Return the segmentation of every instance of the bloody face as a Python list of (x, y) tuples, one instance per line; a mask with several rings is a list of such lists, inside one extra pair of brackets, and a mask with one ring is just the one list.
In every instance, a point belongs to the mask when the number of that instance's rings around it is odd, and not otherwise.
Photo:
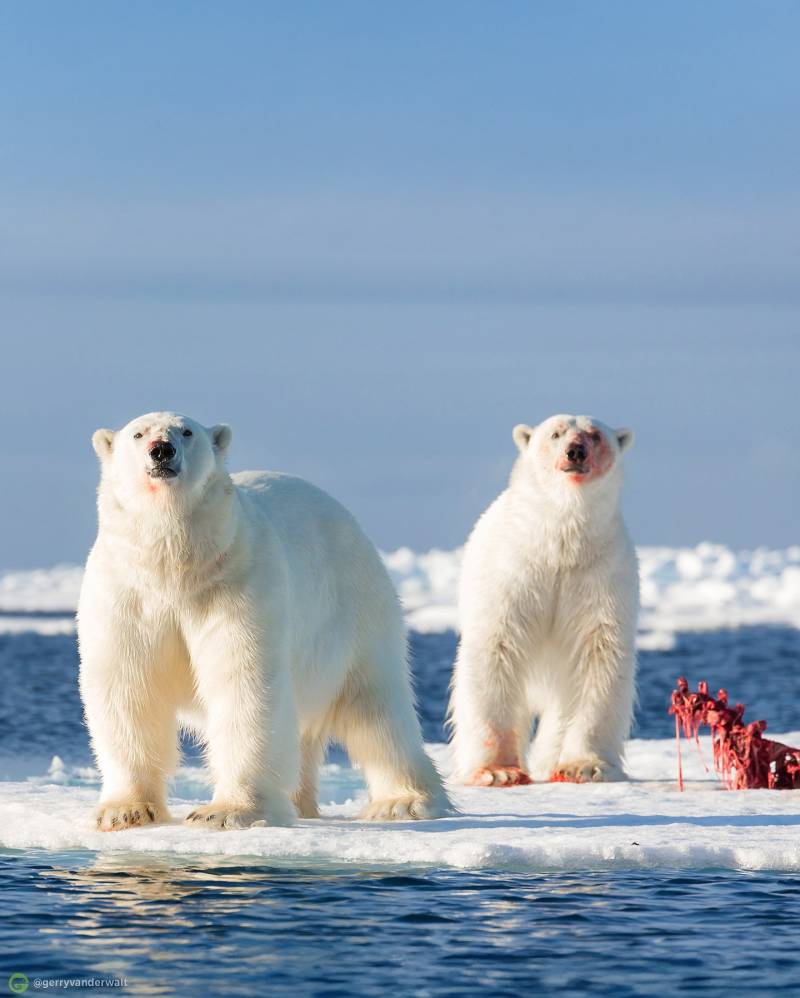
[(555, 460), (555, 470), (566, 477), (567, 481), (577, 486), (582, 486), (603, 476), (610, 470), (614, 462), (614, 452), (604, 432), (592, 424), (581, 426), (565, 423), (560, 423), (552, 427), (542, 443), (543, 448), (549, 448), (549, 461)]

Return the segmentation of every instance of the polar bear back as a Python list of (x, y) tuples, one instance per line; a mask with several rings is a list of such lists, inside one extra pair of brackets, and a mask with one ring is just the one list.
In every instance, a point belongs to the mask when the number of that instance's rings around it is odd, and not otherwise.
[[(322, 554), (321, 547), (328, 554), (350, 555), (355, 557), (355, 563), (351, 567), (356, 572), (367, 568), (369, 563), (383, 568), (374, 547), (361, 530), (353, 516), (333, 497), (320, 488), (299, 477), (279, 472), (259, 471), (245, 471), (232, 474), (231, 478), (239, 493), (249, 518), (263, 519), (287, 551), (293, 550), (302, 555), (317, 556)], [(337, 561), (336, 572), (347, 571), (347, 565)], [(316, 568), (320, 567), (315, 556)]]
[(375, 648), (388, 643), (397, 647), (405, 638), (400, 605), (390, 579), (377, 550), (348, 511), (327, 492), (298, 477), (278, 472), (246, 471), (231, 475), (248, 522), (263, 531), (261, 548), (272, 563), (264, 566), (271, 577), (275, 577), (275, 558), (281, 561), (289, 598), (288, 612), (295, 665), (320, 660), (320, 651), (332, 667), (362, 656), (372, 657)]

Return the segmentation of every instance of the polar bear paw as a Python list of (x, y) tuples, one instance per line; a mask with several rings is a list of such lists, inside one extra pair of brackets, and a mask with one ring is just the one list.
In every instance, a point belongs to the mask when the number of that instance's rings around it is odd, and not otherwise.
[(263, 811), (245, 808), (231, 804), (220, 803), (213, 803), (196, 807), (186, 816), (185, 823), (218, 830), (242, 829), (250, 827), (255, 824), (266, 825)]
[(466, 782), (469, 786), (492, 787), (506, 787), (531, 784), (532, 780), (527, 772), (518, 766), (504, 766), (502, 767), (484, 767), (477, 769)]
[(624, 775), (618, 766), (609, 763), (597, 757), (590, 757), (559, 764), (551, 777), (551, 782), (569, 782), (576, 783), (599, 782), (616, 782), (624, 779)]
[(135, 799), (102, 801), (95, 811), (96, 828), (101, 831), (119, 831), (151, 824), (161, 823), (169, 820), (169, 815), (164, 807), (152, 801), (146, 801)]
[(449, 809), (445, 804), (439, 805), (427, 797), (419, 794), (370, 801), (359, 814), (359, 820), (368, 821), (400, 821), (433, 819), (442, 817), (449, 813)]

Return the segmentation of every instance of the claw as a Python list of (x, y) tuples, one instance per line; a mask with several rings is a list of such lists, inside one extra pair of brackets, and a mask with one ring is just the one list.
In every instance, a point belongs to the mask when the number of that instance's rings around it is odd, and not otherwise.
[(502, 767), (485, 767), (476, 771), (468, 783), (475, 786), (492, 786), (505, 787), (519, 785), (527, 785), (533, 783), (527, 772), (518, 766), (504, 766)]
[(154, 823), (161, 819), (160, 808), (156, 805), (148, 802), (110, 801), (102, 801), (95, 814), (95, 827), (101, 831), (120, 831), (139, 827), (150, 822)]

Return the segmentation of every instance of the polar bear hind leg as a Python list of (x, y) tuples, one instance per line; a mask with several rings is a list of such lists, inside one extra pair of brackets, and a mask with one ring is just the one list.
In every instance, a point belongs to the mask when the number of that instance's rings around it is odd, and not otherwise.
[(421, 731), (414, 704), (404, 653), (399, 653), (392, 662), (377, 667), (372, 663), (354, 671), (336, 707), (332, 735), (344, 745), (352, 762), (360, 766), (366, 779), (370, 800), (359, 817), (363, 820), (383, 821), (439, 818), (453, 812), (439, 775), (424, 749)]

